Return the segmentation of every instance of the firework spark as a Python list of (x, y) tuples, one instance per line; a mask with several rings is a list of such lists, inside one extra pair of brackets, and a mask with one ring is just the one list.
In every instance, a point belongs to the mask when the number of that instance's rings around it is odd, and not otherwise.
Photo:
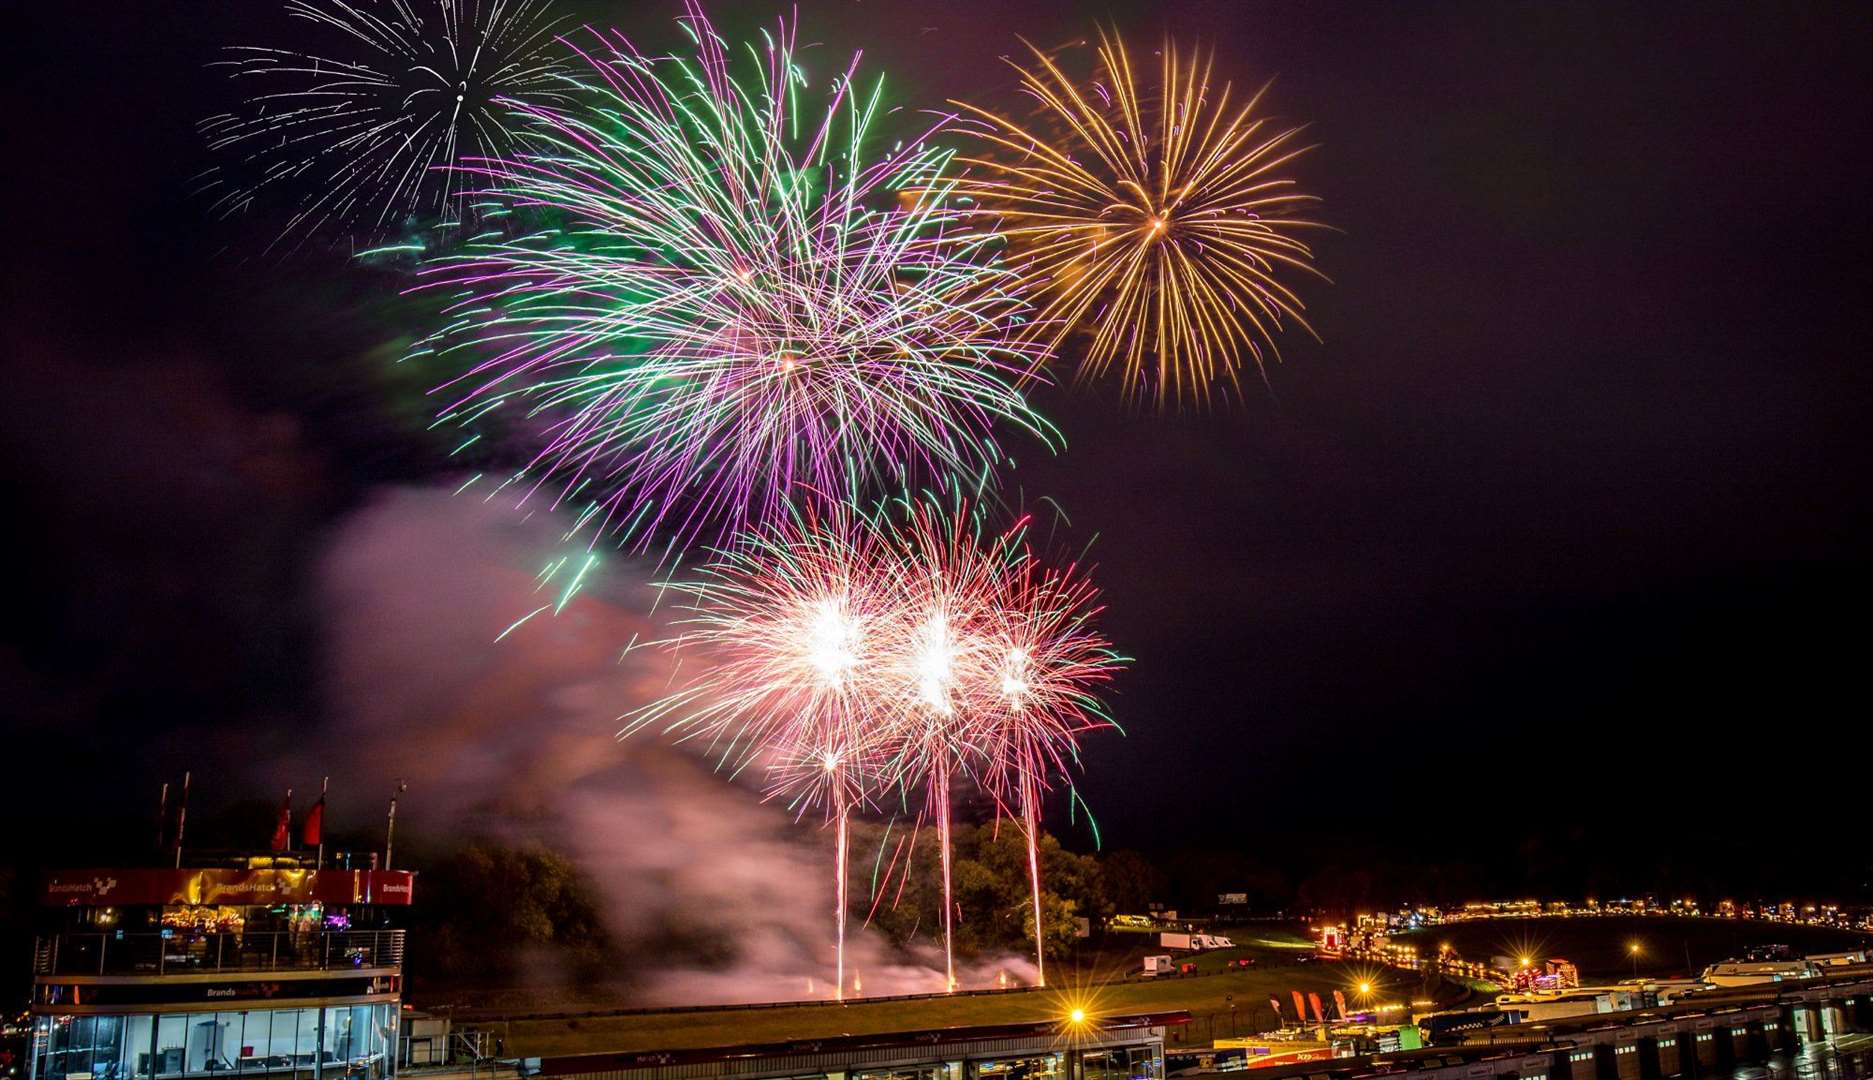
[(858, 85), (856, 57), (821, 95), (799, 64), (790, 21), (734, 57), (696, 8), (683, 22), (697, 44), (695, 57), (648, 57), (617, 34), (597, 35), (584, 51), (585, 102), (578, 110), (524, 105), (537, 149), (479, 166), (491, 199), (541, 227), (477, 239), (425, 269), (425, 285), (455, 294), (452, 325), (417, 351), (426, 358), (467, 356), (466, 372), (445, 385), (443, 416), (471, 422), (512, 402), (539, 432), (539, 452), (513, 483), (527, 494), (550, 482), (584, 511), (586, 523), (646, 542), (661, 527), (679, 544), (773, 521), (801, 498), (854, 499), (871, 480), (897, 486), (914, 477), (980, 477), (1001, 456), (990, 429), (1001, 420), (1051, 443), (1053, 431), (1028, 405), (1019, 387), (1032, 365), (1014, 349), (1022, 307), (1012, 279), (950, 204), (949, 154), (917, 136), (875, 153), (883, 84)]
[(368, 241), (410, 226), (414, 220), (455, 215), (461, 161), (506, 156), (520, 141), (506, 99), (547, 103), (567, 100), (551, 19), (543, 0), (288, 0), (286, 14), (312, 24), (319, 50), (249, 46), (230, 48), (222, 65), (246, 95), (240, 110), (208, 118), (199, 125), (211, 148), (235, 160), (210, 174), (217, 212), (233, 215), (276, 193), (293, 208), (276, 244), (335, 229)]
[(1077, 767), (1078, 738), (1098, 728), (1116, 727), (1095, 695), (1124, 662), (1090, 626), (1100, 610), (1097, 591), (1076, 567), (1053, 570), (1039, 564), (1028, 541), (1025, 517), (1001, 533), (986, 530), (981, 515), (962, 503), (946, 512), (927, 501), (911, 501), (890, 536), (899, 586), (896, 661), (884, 666), (881, 693), (896, 717), (894, 740), (887, 744), (900, 785), (924, 779), (926, 812), (936, 820), (943, 849), (946, 952), (952, 935), (948, 840), (952, 778), (964, 774), (984, 787), (1000, 806), (1020, 817), (1026, 837), (1039, 981), (1045, 981), (1044, 934), (1038, 849), (1040, 802), (1056, 778)]
[(1274, 339), (1289, 320), (1309, 331), (1302, 302), (1284, 280), (1293, 271), (1316, 275), (1311, 248), (1299, 237), (1317, 224), (1294, 215), (1314, 198), (1299, 192), (1282, 170), (1307, 149), (1296, 144), (1299, 128), (1276, 130), (1255, 113), (1261, 93), (1236, 101), (1228, 84), (1212, 86), (1213, 59), (1186, 58), (1166, 44), (1155, 102), (1140, 88), (1123, 42), (1101, 32), (1098, 78), (1083, 86), (1037, 48), (1032, 68), (1016, 64), (1024, 91), (1039, 102), (1038, 114), (1026, 124), (963, 102), (988, 152), (961, 160), (973, 168), (956, 190), (980, 202), (991, 228), (1008, 239), (1010, 259), (1027, 285), (1044, 296), (1036, 330), (1051, 352), (1071, 334), (1088, 330), (1091, 339), (1078, 361), (1078, 377), (1093, 380), (1117, 368), (1128, 397), (1156, 402), (1205, 401), (1220, 381), (1236, 392), (1245, 357), (1259, 368), (1280, 355)]
[(846, 510), (827, 520), (792, 519), (746, 535), (675, 588), (691, 600), (692, 613), (669, 646), (701, 646), (708, 655), (683, 687), (633, 714), (624, 734), (655, 724), (682, 739), (703, 741), (735, 773), (756, 762), (769, 797), (785, 800), (799, 812), (820, 807), (837, 827), (838, 929), (843, 946), (846, 827), (850, 813), (898, 795), (922, 794), (923, 815), (936, 825), (943, 873), (943, 922), (948, 986), (955, 988), (950, 798), (957, 781), (975, 782), (1021, 819), (1028, 838), (1037, 950), (1043, 945), (1038, 854), (1039, 803), (1057, 777), (1076, 767), (1078, 738), (1111, 723), (1094, 695), (1123, 662), (1089, 626), (1098, 611), (1096, 591), (1078, 570), (1040, 567), (1027, 544), (1025, 521), (999, 534), (985, 529), (979, 514), (962, 503), (947, 512), (922, 499), (884, 505), (869, 516)]
[(941, 871), (942, 918), (947, 989), (955, 990), (953, 866), (951, 792), (957, 776), (973, 776), (980, 766), (976, 725), (981, 716), (975, 705), (984, 674), (982, 631), (991, 619), (998, 551), (980, 546), (967, 511), (948, 517), (923, 500), (906, 503), (906, 514), (891, 530), (894, 648), (878, 671), (875, 693), (892, 721), (885, 749), (896, 784), (904, 788), (923, 787), (926, 816), (936, 823)]
[(878, 730), (864, 676), (875, 663), (879, 634), (888, 614), (867, 529), (843, 512), (825, 523), (795, 518), (747, 535), (703, 566), (694, 578), (672, 585), (691, 609), (672, 645), (704, 649), (709, 665), (684, 687), (632, 715), (624, 735), (651, 724), (705, 745), (731, 775), (759, 762), (770, 797), (784, 797), (799, 813), (822, 807), (836, 825), (836, 994), (843, 995), (848, 814), (873, 792), (872, 751)]
[(1091, 626), (1100, 609), (1097, 590), (1074, 565), (1056, 571), (1041, 568), (1023, 545), (999, 580), (993, 626), (984, 636), (988, 671), (981, 681), (985, 770), (983, 780), (999, 804), (1017, 813), (1023, 823), (1030, 880), (1038, 982), (1045, 986), (1044, 921), (1039, 853), (1040, 803), (1056, 777), (1067, 777), (1076, 768), (1080, 737), (1095, 730), (1117, 727), (1096, 694), (1125, 662)]

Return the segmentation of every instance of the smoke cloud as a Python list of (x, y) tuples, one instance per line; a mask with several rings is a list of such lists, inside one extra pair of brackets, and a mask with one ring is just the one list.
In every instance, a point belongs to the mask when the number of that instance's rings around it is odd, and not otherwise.
[[(625, 975), (636, 999), (659, 1004), (827, 997), (834, 970), (830, 835), (812, 818), (799, 823), (756, 793), (714, 774), (707, 761), (648, 732), (619, 742), (620, 716), (669, 687), (674, 661), (660, 650), (626, 647), (660, 634), (647, 568), (607, 555), (564, 610), (541, 612), (496, 640), (513, 622), (558, 598), (558, 584), (540, 587), (540, 570), (560, 555), (585, 556), (561, 542), (559, 520), (435, 489), (393, 489), (382, 491), (339, 528), (320, 567), (327, 699), (334, 721), (317, 756), (350, 756), (355, 781), (382, 786), (406, 777), (411, 789), (398, 813), (415, 832), (434, 835), (472, 831), (543, 839), (575, 859), (602, 891), (608, 926), (634, 964)], [(867, 995), (940, 991), (944, 982), (940, 952), (931, 946), (905, 951), (854, 925), (847, 944), (847, 980), (857, 974)], [(999, 971), (1027, 982), (1032, 964), (1009, 956), (958, 974), (966, 985), (990, 985)]]

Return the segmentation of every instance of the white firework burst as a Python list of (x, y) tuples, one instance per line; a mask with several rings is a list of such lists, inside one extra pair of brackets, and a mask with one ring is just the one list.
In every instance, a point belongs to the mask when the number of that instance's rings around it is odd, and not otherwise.
[(555, 36), (557, 22), (540, 0), (288, 0), (286, 14), (313, 25), (306, 48), (236, 46), (218, 63), (244, 92), (241, 107), (200, 123), (211, 150), (230, 156), (207, 175), (216, 213), (235, 215), (264, 200), (286, 206), (288, 217), (276, 242), (300, 243), (317, 233), (335, 232), (369, 242), (423, 220), (459, 221), (460, 162), (508, 156), (524, 130), (513, 122), (510, 102), (534, 104), (563, 101), (569, 96)]

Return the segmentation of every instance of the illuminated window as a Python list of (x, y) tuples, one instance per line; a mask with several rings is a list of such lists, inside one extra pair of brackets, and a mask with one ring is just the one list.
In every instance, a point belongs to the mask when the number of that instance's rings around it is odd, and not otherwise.
[(1162, 1073), (1160, 1060), (1149, 1047), (1139, 1046), (1084, 1052), (1081, 1073), (1083, 1080), (1158, 1080)]
[(971, 1075), (978, 1080), (1059, 1080), (1063, 1073), (1062, 1056), (1059, 1052), (1033, 1056), (997, 1059), (972, 1063)]

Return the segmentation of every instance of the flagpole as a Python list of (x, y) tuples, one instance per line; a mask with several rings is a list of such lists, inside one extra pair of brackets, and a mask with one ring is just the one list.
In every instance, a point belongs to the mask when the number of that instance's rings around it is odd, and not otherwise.
[(272, 847), (275, 852), (288, 851), (292, 849), (291, 808), (293, 790), (290, 786), (287, 790), (279, 821), (276, 825), (276, 833)]
[(175, 841), (175, 868), (180, 869), (182, 858), (182, 850), (191, 781), (191, 772), (185, 771), (178, 814), (178, 820)]
[(397, 784), (390, 801), (387, 821), (386, 842), (384, 852), (384, 864), (383, 868), (387, 871), (391, 869), (391, 860), (393, 848), (394, 828), (397, 803), (397, 796), (407, 790), (407, 783), (399, 777)]
[(315, 869), (322, 870), (324, 847), (324, 820), (327, 795), (329, 791), (329, 776), (325, 776), (322, 780), (321, 793), (319, 808), (320, 819), (319, 824), (319, 840), (315, 865)]
[(157, 822), (157, 845), (155, 851), (159, 859), (165, 845), (167, 826), (167, 813), (169, 789), (169, 782), (164, 782), (161, 787), (161, 792), (159, 798), (159, 810)]

